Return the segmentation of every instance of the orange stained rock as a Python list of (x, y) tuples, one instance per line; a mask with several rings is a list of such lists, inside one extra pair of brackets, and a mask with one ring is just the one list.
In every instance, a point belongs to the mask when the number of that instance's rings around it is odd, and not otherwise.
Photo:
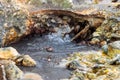
[(10, 43), (8, 42), (14, 42), (18, 36), (18, 35), (17, 31), (13, 28), (11, 28), (6, 34), (3, 39), (3, 40), (2, 44), (5, 45)]

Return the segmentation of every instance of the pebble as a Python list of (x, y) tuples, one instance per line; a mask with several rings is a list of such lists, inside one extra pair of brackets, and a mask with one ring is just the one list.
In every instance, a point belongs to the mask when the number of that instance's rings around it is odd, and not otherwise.
[(53, 52), (53, 48), (51, 47), (47, 47), (46, 50), (48, 52)]

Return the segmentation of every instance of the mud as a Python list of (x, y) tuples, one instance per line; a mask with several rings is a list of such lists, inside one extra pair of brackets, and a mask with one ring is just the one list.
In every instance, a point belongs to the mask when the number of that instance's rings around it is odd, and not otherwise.
[[(84, 44), (78, 45), (74, 43), (69, 42), (69, 40), (64, 40), (60, 38), (52, 38), (51, 40), (51, 35), (42, 36), (38, 35), (33, 35), (35, 36), (29, 36), (25, 38), (18, 43), (16, 43), (8, 46), (12, 46), (17, 49), (19, 53), (24, 54), (28, 54), (34, 59), (37, 61), (37, 66), (35, 67), (22, 67), (20, 66), (21, 69), (25, 72), (34, 72), (40, 74), (43, 78), (45, 80), (58, 80), (68, 78), (70, 77), (70, 73), (72, 73), (64, 67), (59, 67), (59, 65), (60, 61), (68, 56), (68, 55), (73, 53), (74, 52), (86, 51), (93, 50), (98, 50), (98, 47), (94, 46), (89, 46)], [(53, 48), (53, 52), (47, 52), (46, 48), (48, 47), (52, 47)]]

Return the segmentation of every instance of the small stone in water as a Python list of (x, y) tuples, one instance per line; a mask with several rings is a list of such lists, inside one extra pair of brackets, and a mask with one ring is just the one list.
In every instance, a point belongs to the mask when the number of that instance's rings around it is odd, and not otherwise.
[(48, 59), (48, 62), (52, 61), (50, 60), (52, 59)]
[(53, 48), (52, 47), (48, 47), (47, 49), (46, 47), (46, 51), (51, 52), (53, 52)]

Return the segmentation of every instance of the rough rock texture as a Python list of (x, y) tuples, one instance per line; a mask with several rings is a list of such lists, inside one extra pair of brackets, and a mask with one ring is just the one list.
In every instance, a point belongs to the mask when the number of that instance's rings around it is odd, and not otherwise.
[(27, 11), (26, 13), (26, 9), (21, 9), (20, 5), (17, 3), (15, 2), (17, 1), (9, 0), (10, 1), (5, 0), (1, 0), (0, 3), (1, 1), (0, 6), (0, 12), (1, 10), (0, 15), (1, 20), (0, 23), (1, 23), (0, 26), (0, 34), (1, 32), (0, 36), (1, 44), (4, 45), (9, 44), (18, 40), (20, 40), (18, 39), (24, 35), (22, 34), (27, 34), (27, 27), (25, 26), (26, 24), (26, 20), (28, 16)]
[[(15, 63), (16, 62), (14, 62), (10, 60), (0, 60), (0, 65), (1, 63), (0, 68), (0, 80), (43, 80), (40, 75), (39, 75), (35, 73), (25, 73), (18, 68)], [(29, 64), (26, 63), (30, 62), (29, 63), (31, 62), (29, 61), (24, 63), (25, 65), (26, 66), (33, 66), (33, 63)], [(31, 58), (27, 55), (25, 57)]]
[[(116, 24), (116, 26), (119, 25), (119, 13), (120, 13), (116, 6), (120, 5), (116, 3), (112, 4), (110, 1), (110, 4), (105, 6), (104, 3), (103, 5), (104, 0), (99, 2), (102, 2), (98, 5), (93, 5), (94, 6), (88, 5), (93, 3), (85, 3), (90, 1), (86, 1), (88, 0), (82, 2), (81, 0), (80, 2), (77, 0), (75, 1), (71, 0), (71, 2), (70, 2), (66, 0), (65, 1), (55, 0), (50, 1), (46, 0), (47, 1), (39, 0), (41, 1), (33, 0), (8, 0), (10, 1), (5, 0), (1, 0), (0, 9), (1, 10), (0, 15), (1, 20), (0, 29), (0, 37), (1, 45), (5, 46), (6, 45), (13, 43), (19, 40), (23, 37), (32, 33), (32, 29), (33, 30), (38, 33), (37, 29), (43, 32), (44, 32), (44, 27), (48, 29), (49, 32), (51, 29), (51, 24), (50, 26), (47, 22), (40, 22), (40, 20), (36, 20), (39, 22), (34, 21), (39, 18), (42, 19), (42, 18), (39, 17), (42, 15), (45, 15), (50, 16), (46, 14), (53, 14), (53, 15), (57, 14), (57, 16), (62, 15), (68, 15), (68, 17), (72, 17), (73, 20), (79, 21), (81, 21), (77, 23), (83, 22), (82, 23), (87, 20), (89, 22), (90, 26), (94, 27), (105, 26), (111, 26), (110, 22), (112, 21), (112, 22)], [(47, 7), (45, 6), (52, 8), (50, 9), (54, 9), (54, 7), (53, 6), (58, 7), (57, 9), (64, 9), (64, 6), (66, 10), (67, 10), (66, 8), (70, 8), (72, 4), (72, 8), (73, 6), (74, 10), (69, 11), (59, 10), (44, 10), (36, 12), (36, 10), (34, 13), (33, 8), (34, 10), (39, 9), (39, 10), (41, 9), (40, 6), (36, 6), (36, 3), (40, 4), (42, 6)], [(109, 37), (109, 31), (111, 31), (110, 29), (106, 34), (101, 34), (100, 37), (104, 36), (106, 41), (106, 37), (107, 38), (116, 37), (116, 34), (115, 35), (113, 34)], [(83, 34), (83, 32), (89, 32), (88, 28), (86, 29), (85, 27), (85, 30), (81, 32), (73, 38), (71, 39), (73, 40), (79, 37), (79, 35)], [(102, 23), (105, 18), (106, 20), (106, 24), (103, 23), (102, 25), (101, 24)], [(79, 4), (81, 4), (83, 4), (78, 6), (77, 8), (74, 6)], [(101, 31), (103, 31), (103, 33), (107, 30), (104, 28), (102, 29), (105, 29)], [(37, 26), (41, 26), (43, 27), (42, 29)], [(104, 10), (100, 7), (103, 6), (104, 8)], [(58, 25), (55, 24), (53, 25), (58, 27)], [(73, 27), (76, 27), (76, 24), (74, 24)], [(119, 33), (119, 31), (116, 31), (115, 33)], [(116, 20), (111, 19), (111, 18), (115, 18)], [(32, 7), (31, 6), (31, 5), (35, 7), (34, 8)], [(39, 16), (37, 17), (36, 15), (41, 15)], [(51, 21), (54, 23), (54, 20)], [(50, 30), (47, 28), (50, 27)], [(111, 6), (110, 8), (107, 6)], [(49, 5), (54, 5), (52, 6), (51, 6)], [(45, 19), (41, 20), (43, 21)], [(101, 39), (99, 40), (100, 42), (101, 40)], [(82, 35), (85, 36), (87, 35)], [(87, 37), (83, 38), (84, 39)], [(97, 39), (92, 39), (95, 40)], [(75, 3), (79, 3), (77, 4)], [(47, 27), (46, 25), (47, 23)], [(112, 30), (114, 31), (116, 30)], [(96, 41), (98, 42), (98, 40)], [(59, 4), (60, 3), (62, 4)], [(86, 6), (88, 7), (85, 7)], [(84, 15), (81, 15), (82, 14)], [(88, 15), (90, 16), (87, 16)], [(93, 30), (94, 32), (94, 29)]]
[(120, 41), (114, 41), (114, 42), (107, 44), (110, 46), (115, 49), (120, 49)]
[(21, 55), (17, 57), (13, 60), (16, 64), (16, 65), (20, 65), (28, 67), (32, 66), (36, 66), (36, 61), (33, 59), (28, 55)]
[[(113, 59), (112, 59), (108, 56), (103, 55), (101, 52), (96, 52), (94, 53), (89, 51), (89, 53), (85, 52), (81, 52), (72, 54), (67, 58), (68, 62), (70, 62), (68, 61), (72, 62), (76, 60), (77, 61), (77, 65), (80, 64), (78, 65), (82, 65), (82, 67), (76, 66), (76, 64), (74, 63), (68, 63), (70, 67), (71, 69), (72, 67), (72, 75), (69, 80), (119, 80), (120, 73), (119, 70), (120, 72), (119, 66), (120, 68), (119, 61), (120, 57), (115, 57), (115, 55)], [(67, 68), (69, 69), (68, 65)], [(74, 71), (73, 69), (74, 67)]]
[(0, 48), (0, 59), (3, 60), (11, 60), (15, 62), (16, 62), (17, 65), (28, 66), (35, 66), (36, 64), (36, 62), (28, 55), (20, 55), (15, 48), (11, 47), (8, 47), (4, 48)]
[(24, 55), (23, 58), (22, 65), (25, 66), (35, 66), (36, 64), (36, 62), (28, 55)]
[(120, 38), (120, 29), (119, 31), (120, 25), (120, 21), (119, 21), (115, 19), (108, 19), (104, 21), (101, 26), (97, 28), (95, 32), (93, 34), (93, 38), (96, 38), (100, 41), (107, 41), (108, 42), (112, 40), (112, 41), (117, 40), (119, 40)]
[(6, 60), (11, 59), (13, 59), (17, 57), (18, 56), (20, 56), (20, 54), (16, 51), (17, 50), (12, 47), (7, 47), (5, 48), (0, 48), (0, 59)]
[(110, 61), (110, 64), (113, 65), (120, 65), (120, 55), (119, 54), (114, 58), (112, 58), (114, 59)]
[(18, 80), (22, 78), (23, 74), (23, 72), (17, 67), (13, 61), (7, 60), (2, 60), (1, 59), (0, 64), (4, 65), (5, 69), (5, 73), (6, 73), (7, 80)]

